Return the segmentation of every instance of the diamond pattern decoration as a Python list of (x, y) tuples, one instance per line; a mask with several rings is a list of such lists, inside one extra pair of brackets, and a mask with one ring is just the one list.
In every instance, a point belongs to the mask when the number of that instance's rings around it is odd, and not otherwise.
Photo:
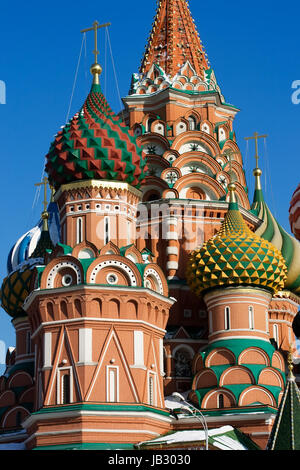
[(93, 179), (100, 179), (126, 182), (138, 188), (144, 179), (146, 171), (146, 158), (142, 153), (142, 149), (137, 143), (133, 133), (111, 109), (101, 91), (100, 85), (94, 84), (81, 110), (59, 131), (50, 147), (47, 157), (46, 170), (48, 174), (50, 184), (57, 189), (60, 185), (78, 180)]
[(205, 290), (220, 286), (248, 285), (266, 288), (274, 293), (284, 288), (284, 284), (287, 276), (287, 269), (282, 253), (269, 242), (261, 238), (249, 229), (240, 213), (236, 204), (230, 204), (229, 209), (221, 228), (217, 234), (192, 253), (187, 269), (187, 280), (190, 287), (196, 294), (201, 295)]
[(4, 280), (1, 289), (0, 295), (2, 307), (11, 317), (21, 316), (25, 314), (22, 307), (25, 300), (29, 294), (31, 290), (30, 288), (33, 270), (28, 268), (22, 271), (18, 270), (13, 272), (7, 277)]

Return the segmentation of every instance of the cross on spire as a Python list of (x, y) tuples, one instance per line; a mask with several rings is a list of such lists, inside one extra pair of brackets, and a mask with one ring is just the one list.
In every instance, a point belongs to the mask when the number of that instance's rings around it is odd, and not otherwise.
[(97, 59), (98, 53), (99, 55), (97, 40), (97, 33), (98, 29), (112, 25), (110, 24), (112, 23), (99, 24), (98, 21), (94, 21), (93, 25), (92, 27), (81, 30), (81, 33), (85, 33), (90, 31), (94, 31), (94, 49), (93, 53), (95, 57), (95, 64), (99, 63), (98, 62)]
[(245, 140), (255, 140), (255, 154), (254, 158), (256, 159), (256, 168), (258, 168), (258, 158), (259, 160), (258, 151), (258, 139), (261, 138), (265, 138), (268, 136), (266, 135), (258, 135), (258, 134), (256, 131), (252, 137), (246, 137)]
[(46, 175), (42, 181), (43, 182), (37, 183), (36, 182), (35, 186), (44, 186), (44, 199), (43, 203), (44, 207), (44, 213), (45, 211), (46, 213), (48, 204), (47, 199), (47, 193), (48, 177), (47, 179)]

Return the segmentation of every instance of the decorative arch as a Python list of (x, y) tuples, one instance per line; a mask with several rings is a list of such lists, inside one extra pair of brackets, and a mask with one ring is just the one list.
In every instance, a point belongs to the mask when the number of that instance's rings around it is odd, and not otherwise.
[(238, 406), (245, 406), (250, 405), (253, 403), (259, 402), (263, 404), (268, 405), (275, 407), (277, 404), (274, 395), (267, 389), (261, 386), (253, 385), (254, 386), (247, 387), (240, 395), (239, 399)]
[(20, 412), (21, 414), (21, 421), (25, 421), (23, 420), (30, 415), (29, 411), (25, 408), (23, 406), (19, 405), (20, 406), (16, 406), (11, 409), (7, 410), (5, 414), (3, 416), (1, 422), (1, 427), (4, 428), (12, 428), (19, 427), (20, 425), (17, 421), (17, 413)]
[(282, 376), (278, 370), (277, 370), (272, 367), (265, 367), (260, 373), (258, 379), (258, 384), (263, 385), (270, 385), (277, 386), (283, 388), (284, 388), (284, 381)]
[(272, 359), (272, 367), (280, 369), (282, 371), (286, 370), (285, 369), (285, 366), (283, 358), (281, 354), (277, 351), (276, 350), (273, 354)]
[(234, 365), (236, 364), (236, 360), (235, 356), (232, 351), (226, 348), (218, 347), (220, 348), (216, 348), (209, 353), (205, 360), (205, 365), (207, 368), (212, 366), (219, 365)]
[(219, 380), (219, 384), (220, 386), (224, 386), (234, 384), (255, 384), (255, 379), (251, 371), (245, 367), (236, 365), (238, 366), (233, 366), (225, 370), (221, 375)]
[(203, 388), (209, 388), (214, 387), (214, 388), (218, 386), (218, 381), (217, 377), (215, 373), (212, 369), (209, 368), (205, 368), (197, 373), (194, 378), (193, 381), (192, 385), (192, 389), (195, 390)]
[(189, 142), (194, 141), (204, 144), (208, 149), (208, 154), (212, 156), (220, 154), (221, 152), (218, 142), (210, 135), (204, 132), (200, 131), (189, 131), (176, 137), (172, 144), (171, 149), (179, 152), (179, 150), (184, 144)]
[(200, 407), (206, 409), (213, 409), (218, 408), (218, 397), (221, 393), (223, 396), (223, 407), (226, 408), (231, 407), (235, 407), (237, 403), (236, 404), (236, 399), (233, 393), (229, 390), (225, 388), (219, 388), (212, 391), (207, 392), (205, 396), (203, 398)]
[[(168, 296), (168, 285), (163, 272), (160, 267), (153, 263), (148, 263), (144, 271), (143, 280), (143, 286), (155, 291), (164, 296)], [(149, 281), (149, 283), (146, 282)]]
[[(96, 284), (99, 273), (104, 269), (123, 273), (123, 277), (125, 275), (128, 280), (128, 284), (132, 286), (141, 286), (141, 276), (137, 268), (133, 262), (129, 259), (119, 255), (104, 255), (99, 257), (93, 262), (92, 262), (87, 271), (86, 278), (88, 283), (92, 284)], [(115, 283), (118, 284), (118, 282)]]
[(83, 269), (79, 261), (75, 257), (68, 255), (69, 256), (64, 256), (54, 259), (47, 265), (42, 274), (40, 284), (41, 289), (49, 289), (57, 287), (63, 287), (62, 280), (63, 276), (69, 275), (73, 279), (69, 285), (79, 284), (83, 283), (84, 276)]
[(184, 199), (188, 188), (193, 187), (199, 187), (205, 191), (207, 201), (208, 200), (218, 200), (225, 196), (226, 192), (220, 183), (219, 183), (213, 178), (207, 175), (204, 175), (200, 173), (190, 173), (192, 174), (185, 175), (178, 179), (173, 187), (179, 192), (179, 197)]
[(34, 383), (31, 376), (28, 372), (24, 371), (17, 371), (12, 374), (12, 376), (8, 379), (7, 384), (7, 388), (12, 389), (10, 388), (17, 387), (21, 387), (30, 386)]
[(198, 162), (209, 168), (212, 175), (216, 174), (223, 170), (219, 162), (209, 155), (199, 151), (192, 151), (187, 153), (186, 153), (179, 156), (174, 163), (173, 168), (181, 169), (191, 162)]
[(261, 364), (266, 366), (270, 366), (270, 361), (268, 356), (266, 352), (260, 348), (256, 347), (249, 347), (240, 353), (238, 360), (238, 364), (240, 365), (245, 364)]
[(72, 256), (76, 258), (96, 258), (98, 255), (98, 250), (96, 246), (90, 242), (86, 241), (84, 241), (74, 247), (72, 252)]
[(201, 354), (197, 353), (194, 356), (193, 360), (192, 367), (193, 374), (195, 374), (203, 369), (204, 367), (203, 359)]

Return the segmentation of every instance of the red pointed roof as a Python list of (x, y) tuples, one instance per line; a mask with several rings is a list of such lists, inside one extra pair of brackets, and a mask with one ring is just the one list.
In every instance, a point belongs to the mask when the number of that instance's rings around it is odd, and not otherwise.
[(154, 63), (158, 64), (167, 74), (173, 77), (178, 73), (183, 64), (189, 61), (191, 65), (195, 70), (197, 75), (202, 78), (204, 77), (204, 70), (209, 68), (208, 61), (198, 33), (192, 17), (186, 0), (159, 0), (157, 10), (152, 29), (141, 65), (140, 73), (146, 74)]

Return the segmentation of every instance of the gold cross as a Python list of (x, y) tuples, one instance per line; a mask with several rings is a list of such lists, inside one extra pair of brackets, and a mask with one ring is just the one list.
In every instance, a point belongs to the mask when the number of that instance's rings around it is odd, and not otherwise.
[(44, 210), (46, 213), (47, 209), (47, 204), (48, 206), (47, 197), (47, 190), (48, 180), (45, 176), (41, 183), (36, 183), (35, 186), (44, 186), (44, 202), (43, 200)]
[(255, 132), (253, 137), (248, 137), (244, 139), (246, 140), (250, 140), (255, 139), (255, 154), (254, 158), (256, 159), (256, 168), (258, 168), (258, 158), (259, 160), (258, 151), (258, 139), (261, 138), (265, 138), (268, 136), (266, 135), (259, 135), (257, 134), (259, 133)]
[(96, 21), (95, 20), (92, 27), (82, 30), (81, 33), (89, 32), (90, 31), (94, 31), (94, 45), (95, 49), (94, 49), (93, 53), (95, 56), (95, 64), (97, 64), (97, 56), (99, 53), (97, 43), (97, 33), (98, 29), (109, 26), (112, 24), (110, 23), (106, 23), (101, 25)]

